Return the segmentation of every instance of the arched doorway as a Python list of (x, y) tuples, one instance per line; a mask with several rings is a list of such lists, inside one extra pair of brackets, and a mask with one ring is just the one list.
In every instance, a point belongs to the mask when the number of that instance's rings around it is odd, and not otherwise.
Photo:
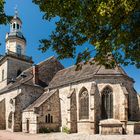
[(113, 117), (113, 92), (111, 88), (107, 86), (106, 89), (105, 87), (101, 94), (101, 104), (102, 102), (101, 107), (101, 115), (102, 119), (114, 118)]

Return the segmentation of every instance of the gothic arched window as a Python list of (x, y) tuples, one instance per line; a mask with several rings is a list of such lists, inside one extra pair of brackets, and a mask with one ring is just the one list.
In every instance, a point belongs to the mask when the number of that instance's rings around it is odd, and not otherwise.
[(53, 123), (53, 115), (52, 117), (49, 113), (47, 116), (46, 114), (46, 118), (45, 122), (48, 123)]
[(102, 97), (101, 101), (102, 99), (101, 111), (102, 115), (101, 113), (102, 117), (102, 119), (113, 118), (113, 100), (112, 89), (108, 87), (104, 88), (104, 90), (102, 91), (102, 95), (101, 99)]
[(81, 93), (80, 91), (79, 98), (79, 119), (89, 119), (89, 98), (88, 91), (85, 89), (83, 89)]

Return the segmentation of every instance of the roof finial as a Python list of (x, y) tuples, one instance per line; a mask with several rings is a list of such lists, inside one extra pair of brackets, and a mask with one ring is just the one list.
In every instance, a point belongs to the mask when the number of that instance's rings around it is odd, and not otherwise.
[(18, 9), (17, 8), (18, 6), (16, 4), (15, 9), (15, 16), (18, 17)]

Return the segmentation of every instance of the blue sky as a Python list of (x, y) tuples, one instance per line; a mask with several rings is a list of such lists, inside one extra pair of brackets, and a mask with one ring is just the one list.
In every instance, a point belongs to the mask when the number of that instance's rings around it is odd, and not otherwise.
[[(38, 50), (39, 42), (40, 39), (47, 38), (51, 32), (51, 31), (55, 29), (55, 20), (53, 20), (50, 22), (49, 22), (42, 20), (42, 15), (44, 14), (40, 12), (39, 7), (32, 3), (32, 0), (6, 0), (5, 10), (7, 15), (14, 15), (14, 9), (17, 4), (19, 15), (23, 22), (23, 26), (22, 29), (23, 33), (26, 38), (27, 42), (27, 53), (25, 53), (29, 56), (32, 56), (35, 63), (40, 63), (38, 62), (42, 61), (48, 57), (52, 56), (52, 55), (56, 56), (56, 54), (54, 52), (50, 50), (43, 54)], [(135, 81), (135, 88), (139, 94), (140, 92), (140, 69), (136, 69), (135, 66), (127, 66), (129, 67), (124, 67), (124, 69), (130, 77), (132, 77)], [(5, 36), (6, 32), (9, 32), (9, 27), (8, 25), (6, 26), (0, 26), (0, 41), (2, 44), (0, 47), (0, 54), (4, 54), (5, 50)], [(61, 63), (66, 67), (73, 65), (75, 62), (75, 60), (70, 59), (66, 59), (61, 61)], [(81, 48), (81, 46), (79, 49), (85, 48), (87, 44), (85, 46)]]

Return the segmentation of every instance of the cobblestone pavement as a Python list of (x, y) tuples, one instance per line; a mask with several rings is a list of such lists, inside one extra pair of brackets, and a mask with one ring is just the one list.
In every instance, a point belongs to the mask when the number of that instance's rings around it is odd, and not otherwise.
[(4, 131), (0, 130), (0, 140), (140, 140), (140, 135), (94, 135), (78, 134), (70, 134), (60, 133), (38, 134), (30, 134), (18, 132), (14, 133), (6, 131)]

